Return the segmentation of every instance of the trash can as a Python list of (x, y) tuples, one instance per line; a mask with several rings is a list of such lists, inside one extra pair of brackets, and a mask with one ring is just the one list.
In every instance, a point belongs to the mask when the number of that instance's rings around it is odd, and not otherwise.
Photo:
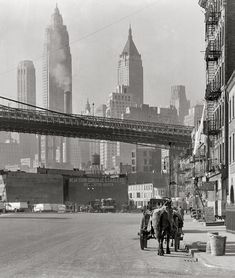
[(211, 254), (213, 256), (221, 256), (225, 254), (226, 244), (226, 236), (212, 235), (210, 237)]
[(206, 253), (211, 253), (211, 247), (210, 240), (210, 236), (217, 235), (219, 235), (219, 233), (217, 232), (208, 233), (210, 232), (206, 233), (208, 234), (208, 240), (206, 246)]

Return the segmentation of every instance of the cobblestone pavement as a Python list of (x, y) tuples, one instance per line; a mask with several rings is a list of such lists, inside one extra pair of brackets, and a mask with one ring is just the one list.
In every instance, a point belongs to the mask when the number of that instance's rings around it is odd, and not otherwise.
[[(138, 233), (141, 216), (140, 214), (95, 214), (79, 214), (20, 214), (8, 214), (0, 216), (0, 244), (1, 248), (0, 257), (0, 277), (15, 277), (19, 278), (50, 277), (62, 278), (67, 277), (92, 278), (133, 277), (207, 277), (235, 277), (235, 272), (226, 269), (214, 268), (210, 268), (193, 258), (183, 250), (161, 257), (157, 256), (156, 241), (151, 239), (148, 243), (148, 248), (144, 251), (140, 249)], [(193, 241), (197, 240), (190, 231), (191, 219), (185, 222), (185, 238), (189, 240), (188, 233)]]

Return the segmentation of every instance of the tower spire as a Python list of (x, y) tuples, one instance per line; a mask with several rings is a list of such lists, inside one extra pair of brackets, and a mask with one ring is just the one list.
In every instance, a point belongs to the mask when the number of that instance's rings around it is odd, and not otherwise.
[(131, 38), (132, 38), (132, 34), (131, 23), (129, 26), (129, 33), (128, 37)]
[(63, 25), (63, 20), (58, 7), (58, 5), (56, 2), (56, 8), (55, 6), (54, 14), (52, 16), (52, 23), (54, 26)]

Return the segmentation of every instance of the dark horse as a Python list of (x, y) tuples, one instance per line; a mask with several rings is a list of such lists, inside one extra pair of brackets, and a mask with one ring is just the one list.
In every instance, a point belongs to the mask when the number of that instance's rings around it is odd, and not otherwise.
[(163, 244), (164, 239), (166, 236), (166, 245), (167, 243), (166, 250), (166, 254), (170, 254), (170, 250), (169, 246), (170, 238), (172, 232), (173, 226), (173, 211), (171, 207), (171, 201), (167, 201), (164, 206), (158, 209), (155, 209), (152, 214), (152, 224), (154, 231), (155, 236), (158, 242), (158, 255), (162, 256), (164, 255)]

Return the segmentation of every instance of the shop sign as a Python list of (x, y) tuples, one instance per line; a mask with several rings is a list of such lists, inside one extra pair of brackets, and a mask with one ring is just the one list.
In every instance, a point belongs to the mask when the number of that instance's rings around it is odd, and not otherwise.
[(206, 207), (204, 208), (205, 214), (205, 221), (206, 223), (215, 222), (214, 209), (213, 207)]
[(215, 181), (209, 181), (207, 182), (202, 182), (202, 186), (200, 188), (201, 190), (206, 191), (214, 191), (215, 185)]

